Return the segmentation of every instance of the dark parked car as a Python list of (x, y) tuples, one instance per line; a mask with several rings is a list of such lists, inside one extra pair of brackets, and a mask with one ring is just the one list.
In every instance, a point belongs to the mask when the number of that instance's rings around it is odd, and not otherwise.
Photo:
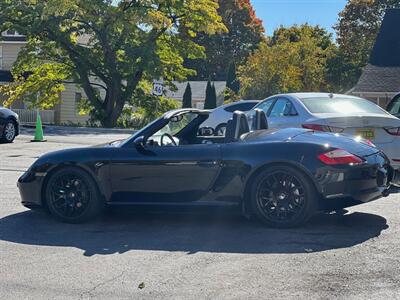
[(399, 94), (395, 96), (388, 105), (387, 107), (387, 111), (393, 115), (399, 118), (400, 118), (400, 94)]
[(11, 143), (19, 133), (19, 122), (18, 115), (12, 111), (6, 108), (0, 106), (0, 142), (7, 143)]
[(293, 129), (269, 130), (264, 112), (257, 110), (253, 131), (249, 130), (244, 112), (234, 112), (232, 120), (228, 121), (225, 137), (213, 135), (199, 136), (200, 128), (210, 115), (208, 110), (182, 109), (169, 112), (127, 139), (93, 147), (64, 150), (43, 155), (17, 180), (23, 205), (30, 208), (45, 207), (53, 216), (62, 221), (76, 223), (85, 221), (98, 215), (106, 206), (119, 205), (156, 205), (237, 207), (246, 216), (255, 216), (268, 225), (278, 227), (290, 227), (300, 225), (318, 211), (338, 209), (378, 199), (389, 194), (391, 183), (398, 180), (385, 155), (380, 151), (363, 140), (300, 128)]

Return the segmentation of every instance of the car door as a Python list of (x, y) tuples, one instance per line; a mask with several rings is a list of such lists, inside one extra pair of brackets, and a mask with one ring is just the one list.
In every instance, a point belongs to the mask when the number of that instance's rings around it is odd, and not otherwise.
[(270, 128), (282, 128), (299, 127), (301, 123), (301, 119), (294, 106), (292, 102), (288, 99), (281, 97), (277, 98), (273, 105), (268, 114), (268, 122)]
[(141, 150), (134, 148), (120, 148), (118, 154), (113, 159), (110, 166), (110, 176), (112, 183), (113, 194), (112, 201), (117, 202), (185, 202), (198, 200), (208, 192), (217, 176), (220, 169), (220, 145), (216, 144), (201, 144), (199, 145), (165, 146), (146, 146)]

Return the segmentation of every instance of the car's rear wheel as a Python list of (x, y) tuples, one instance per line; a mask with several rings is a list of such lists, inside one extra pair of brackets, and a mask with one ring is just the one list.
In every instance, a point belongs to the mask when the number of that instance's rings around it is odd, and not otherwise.
[(1, 138), (0, 137), (1, 142), (10, 143), (12, 143), (16, 136), (17, 130), (17, 128), (15, 122), (11, 120), (10, 120), (6, 122), (4, 126), (3, 131)]
[(251, 193), (251, 204), (253, 211), (258, 218), (268, 226), (280, 228), (287, 228), (299, 226), (307, 221), (316, 211), (317, 198), (317, 194), (314, 187), (309, 179), (303, 173), (292, 167), (281, 165), (283, 166), (273, 166), (262, 172), (257, 176), (252, 186)]
[(56, 219), (69, 223), (80, 223), (85, 222), (99, 215), (104, 210), (104, 202), (101, 197), (95, 182), (87, 173), (80, 169), (72, 167), (67, 167), (57, 171), (53, 174), (51, 176), (46, 185), (46, 199), (48, 208), (50, 212)]

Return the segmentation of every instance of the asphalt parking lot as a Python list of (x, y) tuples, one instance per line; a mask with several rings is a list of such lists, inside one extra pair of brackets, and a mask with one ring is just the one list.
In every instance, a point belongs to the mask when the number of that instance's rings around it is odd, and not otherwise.
[(303, 228), (284, 230), (269, 229), (232, 213), (209, 212), (184, 214), (171, 212), (161, 213), (126, 211), (115, 211), (92, 223), (78, 225), (62, 224), (54, 221), (44, 213), (30, 211), (21, 206), (16, 181), (21, 174), (37, 157), (46, 152), (59, 149), (97, 144), (126, 137), (126, 132), (93, 132), (60, 130), (48, 132), (46, 143), (30, 143), (31, 132), (24, 133), (12, 144), (0, 145), (0, 299), (235, 299), (289, 299), (294, 298), (337, 299), (400, 299), (400, 193), (375, 202), (349, 209), (346, 214), (319, 215)]

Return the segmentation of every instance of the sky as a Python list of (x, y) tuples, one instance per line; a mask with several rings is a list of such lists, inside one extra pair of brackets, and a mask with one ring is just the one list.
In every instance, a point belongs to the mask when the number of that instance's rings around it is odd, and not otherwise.
[(272, 35), (273, 31), (281, 25), (288, 26), (295, 24), (301, 24), (307, 22), (312, 25), (319, 25), (334, 34), (332, 27), (338, 20), (338, 13), (343, 9), (347, 2), (347, 0), (250, 0), (256, 12), (257, 17), (263, 20), (264, 27), (267, 35)]

